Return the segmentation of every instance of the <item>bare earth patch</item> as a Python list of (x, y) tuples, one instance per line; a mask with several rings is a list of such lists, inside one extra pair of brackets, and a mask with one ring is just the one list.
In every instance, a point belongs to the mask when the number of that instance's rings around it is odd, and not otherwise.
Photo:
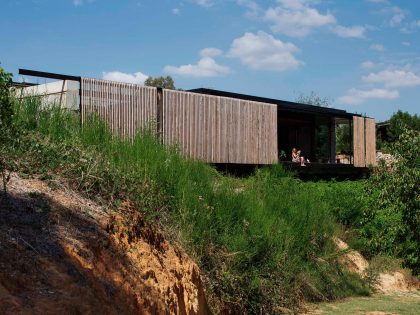
[[(330, 314), (357, 315), (416, 315), (420, 314), (420, 299), (419, 280), (402, 270), (389, 273), (380, 273), (374, 287), (378, 293), (369, 297), (357, 297), (345, 299), (344, 300), (330, 303), (321, 303), (308, 306), (308, 310), (303, 314), (321, 314), (326, 315)], [(347, 267), (351, 271), (357, 273), (362, 276), (365, 276), (369, 263), (359, 252), (350, 249), (346, 243), (336, 238), (335, 242), (338, 249), (344, 252), (340, 259), (340, 263)]]
[(127, 204), (123, 205), (119, 212), (125, 215), (110, 213), (108, 209), (82, 197), (59, 181), (51, 181), (47, 182), (36, 179), (22, 179), (14, 173), (8, 186), (9, 194), (0, 194), (0, 314), (205, 314), (209, 313), (200, 276), (200, 271), (193, 261), (178, 248), (167, 242), (161, 233), (145, 222), (141, 215)]

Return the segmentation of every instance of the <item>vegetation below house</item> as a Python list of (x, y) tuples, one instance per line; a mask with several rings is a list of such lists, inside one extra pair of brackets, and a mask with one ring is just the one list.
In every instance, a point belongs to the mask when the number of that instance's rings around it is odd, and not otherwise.
[[(63, 111), (56, 107), (42, 108), (38, 99), (28, 98), (21, 102), (6, 96), (14, 113), (2, 116), (0, 154), (4, 182), (7, 187), (8, 175), (7, 170), (15, 170), (27, 176), (39, 175), (45, 179), (59, 176), (65, 178), (73, 188), (91, 198), (106, 202), (115, 209), (127, 203), (151, 224), (162, 227), (167, 238), (180, 244), (198, 264), (203, 273), (210, 304), (215, 312), (260, 313), (280, 313), (286, 309), (297, 309), (302, 301), (326, 301), (348, 296), (369, 294), (367, 283), (357, 275), (349, 272), (339, 264), (337, 250), (333, 238), (338, 234), (371, 256), (382, 254), (401, 257), (405, 264), (417, 269), (419, 263), (416, 259), (415, 226), (417, 220), (418, 192), (411, 181), (396, 181), (401, 176), (413, 176), (417, 181), (419, 167), (414, 156), (407, 156), (408, 165), (398, 164), (392, 174), (380, 168), (372, 180), (355, 182), (302, 182), (283, 170), (279, 165), (256, 170), (255, 175), (242, 179), (220, 175), (210, 165), (182, 158), (175, 148), (166, 149), (150, 132), (144, 131), (131, 141), (112, 137), (104, 124), (92, 117), (91, 122), (80, 128), (78, 114)], [(391, 196), (400, 200), (394, 207), (390, 199), (381, 204), (374, 202), (378, 195), (382, 197), (392, 185), (403, 185)], [(369, 243), (372, 236), (385, 238), (386, 247)], [(384, 225), (393, 231), (394, 224), (400, 228), (394, 235), (382, 234)], [(375, 185), (375, 180), (381, 180), (381, 186)]]

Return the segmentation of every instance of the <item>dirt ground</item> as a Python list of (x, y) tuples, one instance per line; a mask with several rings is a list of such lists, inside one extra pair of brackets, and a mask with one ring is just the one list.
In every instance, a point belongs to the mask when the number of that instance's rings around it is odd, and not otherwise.
[(0, 193), (0, 314), (208, 314), (209, 312), (198, 268), (192, 261), (175, 246), (168, 243), (160, 232), (153, 229), (144, 221), (141, 215), (127, 204), (122, 205), (124, 216), (108, 213), (108, 209), (82, 197), (70, 189), (60, 181), (43, 181), (36, 179), (22, 179), (14, 173), (8, 186), (8, 194)]

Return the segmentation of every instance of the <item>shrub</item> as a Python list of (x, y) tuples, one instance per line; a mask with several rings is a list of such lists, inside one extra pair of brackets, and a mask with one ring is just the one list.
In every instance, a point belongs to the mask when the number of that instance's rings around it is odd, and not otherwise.
[(7, 72), (0, 66), (0, 130), (4, 131), (6, 127), (10, 125), (12, 118), (13, 113), (12, 104), (12, 98), (10, 89), (11, 85), (12, 74)]
[[(10, 86), (12, 75), (8, 73), (0, 66), (0, 142), (8, 142), (11, 135), (10, 125), (12, 120), (13, 115), (12, 102), (12, 97), (11, 93)], [(3, 147), (3, 149), (0, 149), (0, 174), (4, 192), (6, 192), (7, 188), (7, 184), (10, 178), (10, 174), (7, 170), (7, 163), (6, 159), (7, 151), (7, 147)]]
[(406, 266), (412, 268), (415, 273), (420, 274), (420, 192), (419, 188), (420, 178), (420, 131), (404, 128), (396, 143), (391, 146), (392, 153), (397, 157), (397, 161), (389, 170), (384, 164), (380, 165), (368, 182), (366, 191), (368, 204), (364, 212), (360, 230), (364, 252), (370, 256), (379, 254), (395, 256), (401, 258)]

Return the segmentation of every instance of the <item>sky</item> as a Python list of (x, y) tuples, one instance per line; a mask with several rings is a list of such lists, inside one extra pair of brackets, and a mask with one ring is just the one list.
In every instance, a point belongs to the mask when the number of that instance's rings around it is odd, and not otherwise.
[(398, 109), (420, 115), (420, 0), (414, 0), (199, 0), (0, 0), (0, 62), (2, 67), (14, 74), (14, 79), (43, 83), (43, 79), (18, 77), (18, 69), (21, 68), (142, 84), (148, 76), (171, 75), (177, 87), (187, 89), (204, 87), (234, 92), (294, 101), (302, 94), (307, 95), (313, 92), (330, 100), (331, 106), (372, 117), (379, 121), (387, 120)]

